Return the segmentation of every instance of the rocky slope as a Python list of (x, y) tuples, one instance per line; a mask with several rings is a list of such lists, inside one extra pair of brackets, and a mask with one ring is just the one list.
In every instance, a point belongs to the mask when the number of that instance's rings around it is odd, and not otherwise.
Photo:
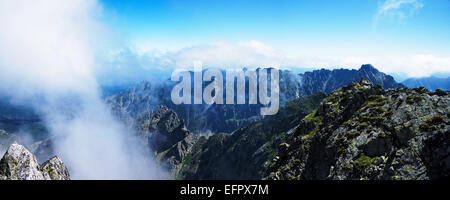
[(300, 121), (305, 116), (314, 110), (325, 96), (324, 92), (302, 98), (288, 102), (276, 115), (260, 120), (254, 121), (238, 129), (231, 134), (216, 134), (207, 138), (203, 137), (196, 143), (191, 152), (184, 160), (178, 178), (186, 179), (261, 179), (264, 175), (271, 161), (275, 156), (277, 152), (277, 147), (286, 136)]
[(288, 135), (284, 143), (280, 144), (277, 156), (273, 159), (268, 172), (268, 179), (299, 179), (303, 180), (312, 179), (432, 179), (448, 177), (450, 173), (449, 143), (450, 117), (450, 103), (449, 92), (438, 90), (431, 92), (424, 88), (384, 90), (381, 86), (372, 84), (366, 81), (361, 81), (341, 88), (328, 96), (315, 111), (304, 118), (292, 134)]
[(189, 131), (184, 124), (183, 120), (180, 120), (175, 112), (164, 106), (158, 106), (156, 110), (142, 113), (139, 115), (133, 125), (134, 129), (140, 138), (148, 145), (149, 149), (153, 151), (157, 159), (166, 169), (170, 171), (173, 177), (177, 177), (183, 159), (190, 153), (192, 148), (199, 138)]
[(0, 161), (0, 180), (69, 180), (70, 178), (69, 172), (61, 160), (57, 156), (53, 157), (41, 165), (38, 164), (34, 155), (23, 146), (18, 144), (14, 142), (8, 149)]
[(264, 176), (271, 159), (276, 155), (277, 147), (282, 139), (286, 134), (298, 124), (302, 118), (315, 109), (326, 95), (323, 92), (318, 94), (288, 102), (285, 107), (281, 108), (278, 114), (261, 120), (257, 120), (237, 130), (231, 134), (221, 133), (215, 134), (211, 136), (201, 136), (195, 135), (187, 130), (182, 120), (180, 120), (175, 112), (163, 106), (159, 106), (156, 111), (145, 113), (139, 116), (134, 126), (138, 133), (149, 145), (162, 165), (171, 171), (172, 177), (180, 179), (260, 179)]
[[(212, 105), (202, 104), (198, 105), (194, 104), (188, 105), (174, 105), (170, 98), (171, 87), (172, 89), (175, 82), (156, 83), (144, 82), (129, 89), (112, 96), (106, 98), (106, 102), (110, 106), (113, 113), (124, 122), (131, 124), (141, 113), (155, 110), (157, 105), (163, 105), (175, 111), (180, 117), (184, 119), (188, 129), (196, 133), (202, 133), (210, 131), (214, 133), (223, 132), (229, 133), (257, 119), (261, 119), (260, 112), (260, 105), (251, 105), (247, 104), (243, 105)], [(302, 74), (295, 74), (287, 70), (280, 71), (280, 102), (281, 106), (288, 102), (297, 98), (306, 96), (321, 92), (329, 93), (349, 83), (358, 81), (363, 78), (375, 84), (379, 84), (386, 88), (391, 88), (404, 87), (400, 84), (396, 83), (394, 79), (390, 76), (380, 72), (370, 65), (364, 65), (358, 70), (339, 69), (331, 70), (316, 70)]]

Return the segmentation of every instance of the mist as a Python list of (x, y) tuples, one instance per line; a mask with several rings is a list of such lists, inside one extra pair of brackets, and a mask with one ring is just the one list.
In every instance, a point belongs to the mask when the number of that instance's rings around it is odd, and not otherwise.
[(55, 146), (54, 153), (60, 157), (69, 169), (72, 179), (159, 179), (168, 178), (167, 172), (163, 171), (130, 131), (113, 117), (101, 97), (96, 74), (98, 64), (96, 58), (97, 51), (96, 46), (102, 41), (107, 32), (106, 27), (97, 20), (102, 9), (98, 2), (90, 0), (74, 0), (70, 1), (48, 0), (34, 1), (18, 0), (14, 1), (0, 0), (0, 77), (0, 92), (4, 95), (11, 97), (16, 103), (32, 106), (40, 115), (54, 139)]

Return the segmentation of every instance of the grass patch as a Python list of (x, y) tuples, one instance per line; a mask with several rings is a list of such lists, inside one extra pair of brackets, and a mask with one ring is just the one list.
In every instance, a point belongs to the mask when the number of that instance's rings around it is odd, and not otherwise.
[(317, 115), (316, 111), (313, 112), (304, 117), (304, 121), (307, 122), (311, 122), (315, 124), (317, 124), (321, 122), (323, 118), (323, 116)]
[(363, 104), (362, 109), (363, 110), (370, 108), (374, 108), (383, 106), (386, 102), (388, 100), (384, 97), (380, 95), (371, 95), (367, 98), (369, 99)]
[(439, 129), (438, 125), (445, 123), (443, 116), (438, 114), (420, 124), (419, 128), (422, 130), (427, 131), (431, 130), (435, 130)]
[(354, 138), (360, 135), (360, 132), (359, 131), (351, 130), (346, 133), (349, 139), (350, 138)]
[(265, 149), (265, 150), (268, 154), (268, 159), (271, 160), (276, 157), (277, 153), (277, 152), (273, 147), (274, 143), (273, 145), (273, 142), (271, 142), (263, 148)]
[(185, 166), (187, 166), (191, 164), (192, 164), (192, 154), (189, 154), (185, 156), (182, 162), (182, 164), (179, 172), (177, 176), (178, 181), (179, 180), (183, 179), (184, 170)]
[(374, 157), (370, 157), (365, 155), (366, 154), (361, 153), (359, 157), (354, 161), (354, 165), (360, 172), (364, 172), (368, 170), (371, 165), (376, 163), (376, 162), (379, 158), (378, 156)]

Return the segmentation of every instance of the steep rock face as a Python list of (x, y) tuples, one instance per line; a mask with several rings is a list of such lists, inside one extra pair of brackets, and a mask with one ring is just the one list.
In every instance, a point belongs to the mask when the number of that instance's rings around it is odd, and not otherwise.
[(343, 87), (332, 93), (322, 102), (317, 110), (304, 118), (293, 134), (288, 136), (285, 143), (279, 147), (279, 153), (273, 161), (268, 172), (268, 179), (431, 179), (448, 177), (450, 172), (449, 144), (450, 116), (450, 103), (449, 92), (439, 91), (431, 92), (424, 88), (409, 89), (401, 88), (393, 90), (384, 90), (380, 85), (373, 85), (366, 80)]
[(70, 177), (67, 169), (62, 162), (58, 157), (54, 157), (48, 161), (47, 161), (40, 167), (35, 158), (25, 147), (14, 142), (8, 149), (0, 161), (0, 179), (15, 180), (66, 180), (70, 179)]
[(154, 151), (159, 152), (163, 151), (171, 147), (171, 146), (187, 137), (190, 133), (185, 126), (183, 121), (178, 118), (177, 114), (173, 111), (164, 106), (159, 106), (155, 111), (142, 113), (138, 116), (135, 122), (135, 129), (142, 135), (148, 137), (148, 141), (151, 147)]
[(0, 173), (1, 179), (8, 179), (29, 180), (43, 180), (46, 178), (39, 169), (39, 166), (33, 154), (32, 154), (23, 146), (13, 142), (3, 157), (0, 161), (0, 167), (1, 171)]
[(162, 152), (157, 154), (157, 159), (162, 162), (163, 166), (164, 166), (170, 170), (172, 177), (176, 178), (180, 178), (180, 174), (184, 163), (185, 162), (190, 159), (189, 156), (191, 153), (194, 146), (195, 145), (196, 145), (198, 141), (198, 137), (191, 133), (190, 134), (180, 141), (174, 144), (173, 146), (166, 150)]
[[(156, 105), (163, 105), (175, 111), (185, 121), (187, 128), (195, 133), (202, 133), (210, 131), (214, 133), (222, 132), (229, 133), (256, 120), (261, 119), (260, 110), (261, 104), (252, 105), (250, 104), (239, 105), (215, 104), (211, 105), (203, 104), (177, 105), (173, 104), (170, 98), (171, 89), (177, 83), (168, 81), (161, 83), (157, 83), (143, 82), (129, 89), (107, 98), (106, 101), (115, 115), (126, 123), (131, 124), (137, 116), (144, 112), (150, 112), (157, 109)], [(385, 88), (392, 88), (403, 87), (395, 81), (392, 77), (380, 72), (370, 65), (364, 65), (358, 70), (339, 69), (331, 70), (316, 70), (302, 74), (296, 74), (288, 70), (281, 70), (279, 75), (280, 97), (280, 106), (286, 105), (285, 103), (300, 97), (304, 97), (321, 92), (329, 93), (352, 82), (357, 82), (362, 78), (366, 79), (375, 84), (379, 84)], [(205, 81), (203, 85), (208, 84)]]
[(155, 111), (142, 113), (136, 119), (134, 126), (140, 137), (144, 139), (148, 144), (151, 150), (153, 150), (157, 158), (172, 174), (175, 178), (177, 176), (182, 160), (191, 150), (198, 138), (192, 133), (188, 131), (183, 121), (179, 119), (176, 113), (164, 106), (159, 106)]
[(51, 180), (69, 180), (70, 178), (69, 172), (60, 158), (56, 156), (54, 156), (42, 164), (41, 169), (41, 170), (45, 177), (46, 176), (50, 177)]

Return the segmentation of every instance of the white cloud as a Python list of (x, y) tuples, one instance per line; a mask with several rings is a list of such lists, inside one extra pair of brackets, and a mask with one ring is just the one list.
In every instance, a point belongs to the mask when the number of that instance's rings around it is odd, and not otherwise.
[[(371, 63), (382, 72), (389, 73), (404, 73), (411, 77), (429, 76), (434, 73), (441, 72), (450, 72), (450, 57), (441, 57), (433, 55), (414, 54), (408, 55), (392, 55), (388, 56), (384, 55), (373, 54), (373, 56), (366, 56), (356, 53), (350, 56), (346, 56), (342, 54), (335, 54), (309, 55), (290, 52), (288, 56), (283, 50), (277, 49), (258, 41), (236, 42), (235, 43), (223, 42), (217, 42), (210, 44), (193, 46), (175, 51), (163, 53), (153, 53), (156, 51), (150, 51), (146, 53), (139, 52), (140, 66), (153, 70), (156, 69), (173, 70), (177, 68), (189, 68), (193, 66), (194, 61), (201, 61), (204, 67), (235, 68), (252, 67), (276, 67), (287, 68), (291, 67), (304, 68), (347, 68), (358, 69), (362, 64)], [(127, 56), (134, 55), (130, 51)]]
[(389, 72), (401, 72), (406, 74), (410, 77), (420, 77), (429, 76), (435, 73), (442, 72), (446, 72), (444, 73), (450, 72), (450, 57), (439, 57), (432, 55), (411, 55), (413, 56), (387, 58), (386, 60), (382, 60), (379, 64), (384, 66), (379, 69)]
[(97, 36), (106, 37), (101, 31), (102, 27), (95, 16), (100, 8), (96, 1), (90, 0), (73, 0), (69, 1), (53, 0), (0, 0), (0, 95), (10, 95), (24, 104), (33, 106), (42, 114), (48, 128), (53, 135), (58, 136), (55, 142), (55, 153), (60, 156), (69, 169), (73, 179), (131, 179), (160, 178), (164, 174), (150, 156), (144, 156), (137, 148), (137, 143), (128, 131), (113, 118), (103, 101), (100, 97), (95, 73)]
[(93, 59), (89, 41), (84, 38), (89, 38), (87, 30), (95, 26), (95, 21), (91, 20), (90, 14), (97, 6), (95, 1), (70, 1), (66, 2), (60, 1), (10, 1), (2, 0), (0, 3), (0, 26), (2, 31), (0, 31), (0, 63), (1, 67), (0, 71), (6, 80), (12, 80), (17, 79), (16, 86), (19, 90), (13, 92), (18, 92), (31, 86), (35, 89), (48, 89), (52, 91), (69, 88), (83, 90), (82, 87), (91, 87), (93, 81), (90, 76), (93, 63)]
[(373, 26), (376, 27), (378, 23), (382, 20), (387, 20), (393, 22), (400, 23), (404, 23), (407, 18), (411, 17), (417, 13), (417, 11), (421, 9), (424, 5), (421, 0), (385, 0), (378, 8), (376, 13), (374, 17)]
[[(154, 68), (166, 69), (185, 68), (193, 66), (194, 61), (202, 61), (204, 67), (217, 67), (221, 68), (236, 67), (248, 67), (267, 66), (276, 67), (286, 59), (271, 47), (259, 41), (252, 40), (248, 41), (234, 43), (224, 42), (216, 42), (209, 44), (193, 46), (163, 53), (155, 50), (150, 50), (146, 52), (138, 51), (133, 51), (133, 48), (130, 48), (135, 57), (139, 59), (139, 65), (145, 68), (156, 69)], [(128, 52), (128, 56), (131, 56), (129, 50), (119, 51), (112, 55), (110, 62), (118, 64), (120, 63), (117, 56), (124, 52)]]
[(378, 69), (383, 72), (388, 73), (400, 73), (405, 74), (409, 77), (422, 77), (429, 76), (436, 73), (442, 72), (446, 73), (450, 72), (450, 57), (438, 57), (433, 55), (429, 55), (417, 54), (418, 55), (402, 56), (385, 56), (375, 57), (377, 56), (369, 57), (347, 57), (340, 59), (337, 63), (343, 66), (350, 66), (357, 67), (364, 63), (370, 63)]

